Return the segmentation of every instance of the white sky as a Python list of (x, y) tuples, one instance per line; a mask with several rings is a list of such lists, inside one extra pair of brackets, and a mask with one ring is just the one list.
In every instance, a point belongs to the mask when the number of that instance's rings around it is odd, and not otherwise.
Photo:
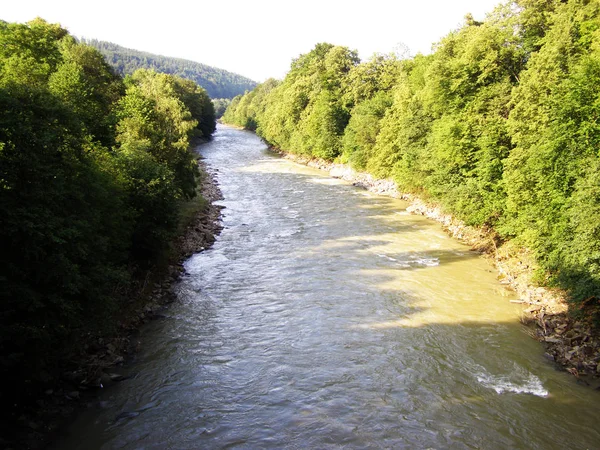
[(327, 42), (357, 50), (364, 61), (375, 52), (388, 53), (395, 50), (400, 42), (408, 47), (411, 54), (430, 52), (431, 45), (460, 25), (468, 12), (480, 21), (503, 0), (304, 0), (292, 2), (269, 0), (231, 0), (217, 1), (195, 0), (148, 1), (128, 0), (108, 0), (90, 2), (66, 0), (1, 0), (0, 19), (10, 22), (25, 22), (39, 16), (52, 23), (60, 23), (76, 36), (109, 41), (126, 47), (163, 55), (184, 58), (231, 71), (261, 82), (270, 77), (282, 78), (288, 70), (292, 59), (311, 50), (318, 42)]

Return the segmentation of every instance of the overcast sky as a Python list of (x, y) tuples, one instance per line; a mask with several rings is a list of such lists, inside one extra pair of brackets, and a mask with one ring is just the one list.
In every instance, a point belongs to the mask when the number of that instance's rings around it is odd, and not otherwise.
[(129, 48), (196, 61), (240, 74), (260, 82), (270, 77), (282, 78), (289, 68), (292, 59), (311, 50), (317, 42), (327, 42), (356, 49), (363, 60), (368, 59), (374, 52), (389, 53), (404, 45), (410, 50), (410, 54), (429, 53), (432, 45), (463, 22), (465, 14), (472, 13), (476, 20), (484, 19), (502, 0), (306, 0), (294, 2), (263, 0), (192, 1), (182, 0), (160, 1), (106, 0), (93, 2), (64, 0), (4, 0), (0, 10), (0, 19), (10, 22), (26, 22), (38, 16), (50, 22), (62, 24), (75, 36), (109, 41)]

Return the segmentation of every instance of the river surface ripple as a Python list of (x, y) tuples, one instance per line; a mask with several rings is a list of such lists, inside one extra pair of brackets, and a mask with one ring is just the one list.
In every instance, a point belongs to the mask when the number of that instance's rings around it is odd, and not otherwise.
[(125, 369), (132, 377), (107, 390), (98, 403), (82, 413), (59, 448), (104, 449), (346, 448), (525, 449), (600, 448), (598, 392), (583, 387), (544, 359), (541, 345), (528, 337), (519, 320), (519, 307), (509, 302), (516, 297), (497, 282), (495, 270), (483, 259), (445, 235), (437, 223), (405, 213), (405, 202), (368, 193), (320, 172), (277, 157), (254, 134), (220, 125), (214, 139), (198, 149), (216, 174), (224, 196), (223, 231), (212, 249), (193, 256), (185, 263), (186, 273), (175, 289), (178, 299), (166, 312), (166, 317), (145, 325), (139, 336), (141, 351)]

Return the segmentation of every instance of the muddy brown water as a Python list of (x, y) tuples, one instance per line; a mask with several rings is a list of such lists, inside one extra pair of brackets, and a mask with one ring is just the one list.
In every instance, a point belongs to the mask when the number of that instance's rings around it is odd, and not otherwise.
[(212, 249), (193, 256), (185, 263), (186, 273), (175, 289), (178, 299), (161, 318), (142, 328), (139, 338), (141, 351), (123, 371), (132, 377), (109, 389), (75, 421), (57, 448), (69, 449), (252, 449), (256, 448), (375, 449), (384, 448), (433, 449), (599, 449), (600, 393), (580, 385), (545, 359), (542, 346), (527, 335), (527, 330), (519, 321), (520, 307), (509, 302), (517, 297), (498, 282), (492, 265), (462, 244), (446, 236), (438, 224), (420, 216), (408, 215), (405, 202), (365, 192), (323, 173), (277, 157), (254, 134), (220, 125), (214, 139), (198, 149), (216, 172), (223, 194), (223, 231)]

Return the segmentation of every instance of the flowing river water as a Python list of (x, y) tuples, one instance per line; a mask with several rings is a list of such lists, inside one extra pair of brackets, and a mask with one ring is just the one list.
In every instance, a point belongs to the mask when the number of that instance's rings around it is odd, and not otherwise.
[(185, 263), (186, 273), (175, 288), (178, 298), (162, 317), (140, 330), (141, 351), (125, 369), (132, 377), (107, 390), (97, 404), (82, 413), (59, 448), (104, 449), (404, 448), (411, 449), (585, 449), (600, 448), (600, 393), (576, 383), (574, 377), (559, 371), (543, 357), (543, 347), (527, 335), (527, 329), (519, 322), (520, 306), (509, 303), (516, 295), (499, 284), (493, 266), (462, 244), (446, 236), (438, 223), (405, 213), (407, 203), (361, 190), (319, 171), (292, 163), (269, 152), (265, 144), (253, 134), (220, 125), (214, 139), (198, 149), (216, 173), (223, 193), (223, 231), (212, 249), (193, 256)]

